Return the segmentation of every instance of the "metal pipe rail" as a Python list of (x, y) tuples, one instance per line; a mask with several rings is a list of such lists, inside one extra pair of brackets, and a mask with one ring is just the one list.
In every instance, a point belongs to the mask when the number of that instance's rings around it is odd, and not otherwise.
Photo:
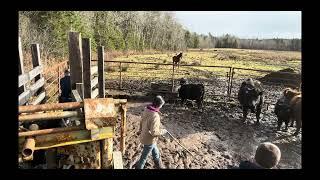
[(51, 134), (61, 132), (65, 132), (70, 131), (81, 130), (85, 128), (82, 126), (75, 126), (73, 127), (56, 128), (55, 128), (39, 130), (33, 131), (21, 132), (19, 133), (19, 137), (32, 136), (48, 134)]
[(70, 102), (66, 103), (53, 103), (49, 104), (33, 105), (23, 106), (19, 106), (19, 113), (29, 113), (43, 111), (61, 110), (71, 109), (82, 108), (84, 107), (83, 102)]
[[(19, 113), (30, 113), (44, 111), (62, 110), (73, 109), (82, 108), (84, 107), (84, 103), (82, 102), (70, 102), (66, 103), (55, 103), (47, 104), (35, 105), (19, 106)], [(115, 104), (122, 104), (127, 102), (127, 100), (125, 99), (115, 99), (113, 100)]]
[(20, 121), (37, 121), (52, 120), (65, 118), (76, 117), (84, 117), (84, 114), (80, 112), (76, 111), (61, 111), (63, 112), (58, 112), (40, 113), (36, 114), (20, 115), (18, 119)]
[[(122, 61), (105, 61), (103, 62), (111, 63), (115, 63), (130, 64), (144, 64), (159, 65), (168, 65), (172, 66), (174, 64), (170, 63), (171, 64), (167, 63), (154, 63), (142, 62), (138, 62)], [(182, 68), (182, 66), (186, 67), (190, 66), (191, 67), (211, 67), (226, 68), (233, 68), (230, 66), (217, 66), (201, 65), (193, 65), (183, 64), (178, 65), (181, 66)], [(94, 61), (98, 61), (96, 60), (91, 60)]]

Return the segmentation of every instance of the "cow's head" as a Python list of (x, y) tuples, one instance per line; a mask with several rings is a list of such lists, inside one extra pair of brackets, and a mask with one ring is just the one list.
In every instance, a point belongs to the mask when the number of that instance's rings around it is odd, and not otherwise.
[(244, 94), (244, 99), (245, 99), (244, 103), (249, 106), (254, 106), (258, 103), (259, 99), (260, 98), (258, 97), (263, 95), (263, 92), (260, 87), (257, 87), (257, 85), (259, 86), (260, 84), (255, 84), (251, 78), (242, 83), (242, 86)]
[(301, 94), (302, 93), (290, 88), (286, 88), (283, 92), (283, 96), (288, 100), (290, 101), (292, 98), (296, 96)]
[(185, 78), (181, 78), (179, 82), (181, 86), (185, 84), (187, 84), (187, 79)]

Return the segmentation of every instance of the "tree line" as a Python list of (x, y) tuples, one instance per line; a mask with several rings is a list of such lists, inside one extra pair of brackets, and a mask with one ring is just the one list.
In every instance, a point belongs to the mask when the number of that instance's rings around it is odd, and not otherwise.
[[(193, 37), (189, 38), (189, 42), (188, 47), (199, 48), (229, 48), (252, 49), (274, 50), (293, 51), (301, 51), (301, 39), (282, 39), (278, 38), (268, 39), (241, 39), (235, 36), (229, 35), (231, 34), (226, 34), (219, 37), (215, 37), (210, 34), (212, 33), (208, 33), (208, 35), (198, 35), (194, 33)], [(190, 32), (187, 33), (190, 34)]]
[(235, 48), (258, 49), (288, 50), (301, 51), (301, 39), (240, 39), (234, 36), (227, 34), (219, 37), (215, 37), (208, 33), (208, 35), (198, 34), (185, 29), (175, 18), (174, 12), (158, 11), (19, 11), (19, 36), (21, 36), (24, 49), (29, 47), (30, 43), (39, 43), (41, 46), (41, 51), (45, 56), (64, 57), (68, 54), (68, 31), (80, 31), (83, 37), (92, 38), (92, 49), (95, 50), (97, 45), (105, 46), (107, 50), (122, 50), (120, 51), (133, 50), (141, 51), (148, 50), (161, 50), (176, 51), (185, 50), (188, 48)]

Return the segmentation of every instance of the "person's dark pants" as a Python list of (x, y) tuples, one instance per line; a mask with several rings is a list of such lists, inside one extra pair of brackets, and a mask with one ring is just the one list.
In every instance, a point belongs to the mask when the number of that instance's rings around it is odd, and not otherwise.
[(60, 96), (59, 99), (59, 103), (70, 102), (72, 102), (72, 98), (70, 97), (66, 97)]

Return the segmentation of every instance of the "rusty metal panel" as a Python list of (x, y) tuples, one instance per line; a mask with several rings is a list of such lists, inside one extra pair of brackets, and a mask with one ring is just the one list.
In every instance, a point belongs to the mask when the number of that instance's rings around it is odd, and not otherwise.
[(117, 114), (116, 110), (115, 105), (112, 98), (102, 98), (98, 99), (84, 99), (84, 107), (85, 123), (86, 129), (90, 130), (108, 126), (115, 126), (117, 117), (116, 119)]

